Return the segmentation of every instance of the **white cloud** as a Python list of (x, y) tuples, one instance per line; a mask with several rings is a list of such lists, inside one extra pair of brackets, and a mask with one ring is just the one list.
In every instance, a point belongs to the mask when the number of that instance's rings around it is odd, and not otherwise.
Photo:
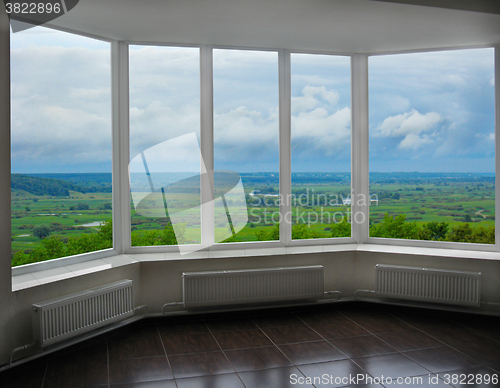
[(292, 116), (292, 142), (302, 142), (307, 143), (308, 152), (315, 152), (320, 150), (327, 155), (331, 155), (350, 146), (351, 130), (350, 132), (351, 114), (350, 108), (344, 108), (335, 112), (330, 114), (323, 108), (318, 108), (308, 112), (302, 112), (297, 116)]
[(398, 148), (403, 150), (407, 149), (414, 150), (414, 151), (420, 148), (424, 145), (432, 143), (434, 141), (427, 136), (425, 136), (419, 137), (421, 136), (411, 133), (410, 133), (402, 140), (398, 146)]
[(424, 115), (413, 109), (409, 112), (393, 116), (387, 117), (375, 130), (374, 136), (379, 137), (386, 137), (397, 138), (404, 137), (397, 146), (402, 150), (411, 150), (415, 151), (425, 145), (433, 143), (433, 141), (428, 135), (423, 133), (435, 128), (436, 125), (443, 120), (442, 116), (436, 112), (430, 112)]
[(386, 118), (377, 128), (376, 136), (383, 137), (397, 137), (406, 136), (410, 134), (418, 135), (433, 128), (442, 120), (442, 116), (436, 112), (430, 112), (424, 115), (415, 110), (398, 115)]
[(149, 46), (131, 46), (130, 55), (130, 132), (131, 158), (135, 157), (138, 153), (156, 145), (185, 134), (193, 132), (198, 135), (200, 130), (199, 109), (199, 54), (197, 49), (191, 48), (159, 47)]
[(215, 158), (220, 161), (228, 161), (232, 163), (247, 163), (252, 160), (266, 161), (267, 160), (277, 160), (278, 153), (279, 133), (279, 119), (272, 110), (269, 117), (264, 117), (264, 113), (256, 110), (250, 110), (243, 106), (231, 110), (214, 115), (214, 146), (216, 150)]
[(292, 133), (292, 145), (294, 149), (295, 156), (299, 158), (303, 157), (316, 159), (320, 156), (326, 156), (339, 155), (341, 151), (345, 151), (350, 149), (351, 132), (351, 110), (347, 106), (341, 109), (338, 107), (339, 99), (339, 93), (333, 90), (328, 90), (323, 86), (320, 87), (307, 85), (302, 90), (302, 96), (292, 98), (292, 115), (291, 119)]
[(339, 101), (340, 97), (338, 92), (333, 91), (329, 91), (323, 86), (308, 86), (303, 87), (302, 94), (304, 95), (297, 97), (292, 97), (291, 104), (292, 114), (295, 113), (313, 109), (318, 105), (320, 99), (324, 100), (332, 106), (335, 106)]

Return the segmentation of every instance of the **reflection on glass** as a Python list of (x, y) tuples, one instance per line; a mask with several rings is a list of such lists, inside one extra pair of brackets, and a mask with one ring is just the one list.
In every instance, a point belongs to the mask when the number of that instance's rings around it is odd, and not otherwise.
[(215, 224), (219, 226), (216, 230), (215, 239), (216, 244), (230, 238), (236, 238), (237, 234), (247, 225), (248, 219), (248, 213), (243, 185), (240, 177), (238, 173), (227, 171), (214, 171), (214, 218)]
[(130, 145), (131, 152), (130, 173), (130, 184), (132, 203), (132, 246), (201, 244), (201, 233), (200, 174), (205, 173), (199, 146), (199, 49), (190, 48), (141, 46), (132, 45), (130, 49)]
[[(144, 151), (132, 159), (129, 166), (131, 195), (136, 214), (143, 217), (153, 219), (166, 219), (169, 227), (172, 227), (178, 244), (184, 244), (186, 231), (199, 230), (200, 210), (200, 173), (194, 172), (201, 164), (200, 150), (195, 133), (191, 133), (163, 142)], [(193, 243), (201, 243), (199, 239)]]

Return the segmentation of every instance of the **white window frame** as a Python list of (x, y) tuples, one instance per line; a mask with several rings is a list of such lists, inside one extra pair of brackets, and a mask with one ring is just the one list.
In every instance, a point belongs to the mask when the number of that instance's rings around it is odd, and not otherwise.
[[(362, 232), (365, 237), (363, 243), (370, 244), (400, 246), (422, 248), (429, 248), (476, 251), (495, 252), (500, 252), (500, 220), (495, 216), (495, 244), (464, 243), (460, 242), (429, 241), (425, 240), (401, 239), (373, 237), (369, 237), (369, 227), (367, 224), (367, 230)], [(499, 138), (500, 130), (500, 46), (470, 46), (466, 47), (454, 47), (439, 49), (406, 51), (402, 52), (371, 54), (370, 56), (392, 55), (414, 53), (453, 51), (458, 51), (470, 49), (487, 48), (493, 48), (494, 52), (495, 99), (495, 183), (495, 215), (500, 206), (500, 180), (499, 176), (500, 168), (500, 142)], [(365, 184), (369, 184), (368, 174), (370, 170), (366, 170)], [(366, 116), (368, 122), (368, 105), (363, 112)], [(366, 147), (368, 147), (368, 137), (362, 141), (366, 141)], [(368, 149), (363, 155), (368, 158)], [(366, 73), (368, 84), (368, 67)], [(368, 103), (368, 96), (366, 96), (366, 102)], [(369, 213), (367, 216), (369, 223)]]
[[(115, 256), (123, 253), (121, 245), (118, 241), (123, 241), (123, 236), (117, 234), (116, 225), (119, 225), (121, 215), (119, 213), (116, 208), (116, 204), (119, 199), (115, 198), (118, 193), (116, 189), (119, 182), (117, 181), (119, 165), (119, 127), (116, 121), (115, 112), (124, 112), (115, 108), (116, 98), (115, 92), (118, 88), (120, 83), (116, 77), (119, 73), (114, 67), (123, 62), (117, 60), (113, 47), (120, 42), (115, 41), (97, 36), (92, 34), (78, 32), (71, 29), (43, 25), (44, 28), (48, 28), (100, 41), (105, 42), (110, 44), (111, 73), (112, 121), (111, 129), (112, 161), (112, 209), (113, 231), (113, 247), (108, 249), (59, 258), (41, 262), (12, 267), (12, 275), (15, 276), (64, 266), (88, 261), (101, 259)], [(9, 146), (9, 161), (11, 158), (11, 151)], [(11, 203), (9, 203), (9, 214), (11, 214)], [(10, 61), (10, 51), (8, 60)], [(10, 170), (10, 163), (8, 167)]]
[[(351, 60), (351, 179), (352, 199), (362, 195), (369, 199), (369, 169), (368, 160), (369, 122), (368, 99), (368, 58), (373, 55), (362, 54), (308, 51), (295, 51), (280, 49), (194, 45), (112, 41), (86, 34), (77, 33), (71, 30), (63, 31), (112, 43), (111, 44), (112, 110), (113, 238), (113, 248), (11, 268), (13, 276), (81, 262), (125, 254), (166, 253), (179, 251), (177, 246), (131, 247), (130, 193), (128, 171), (129, 153), (129, 44), (182, 47), (198, 47), (200, 51), (200, 123), (201, 153), (207, 170), (213, 171), (214, 160), (213, 141), (213, 48), (246, 50), (273, 51), (278, 53), (279, 83), (279, 150), (280, 194), (286, 196), (291, 194), (291, 53), (299, 53), (348, 56)], [(367, 244), (476, 251), (500, 252), (500, 221), (495, 220), (496, 240), (495, 245), (414, 240), (405, 240), (369, 237), (369, 206), (352, 201), (352, 215), (359, 214), (358, 222), (351, 223), (351, 237), (298, 240), (291, 240), (291, 223), (286, 222), (285, 214), (291, 211), (290, 204), (280, 206), (280, 213), (285, 221), (280, 224), (280, 241), (213, 244), (214, 212), (213, 206), (205, 206), (202, 210), (202, 244), (189, 246), (194, 249), (203, 246), (210, 246), (203, 251), (214, 251), (281, 248), (328, 246), (328, 251), (336, 251), (335, 246), (350, 244)], [(377, 55), (438, 51), (487, 47), (494, 48), (495, 64), (495, 133), (500, 134), (500, 46), (467, 47), (383, 53)], [(495, 208), (500, 210), (500, 140), (497, 134), (495, 142)], [(201, 180), (201, 198), (206, 203), (210, 203), (214, 196), (207, 176)], [(210, 257), (201, 250), (197, 257)]]

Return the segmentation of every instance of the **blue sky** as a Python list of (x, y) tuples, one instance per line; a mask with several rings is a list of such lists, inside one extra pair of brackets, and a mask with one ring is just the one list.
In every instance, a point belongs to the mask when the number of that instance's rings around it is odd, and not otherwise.
[[(405, 171), (436, 172), (494, 172), (494, 92), (493, 49), (466, 50), (370, 57), (370, 172)], [(12, 57), (12, 172), (111, 172), (110, 55), (107, 43), (37, 27), (11, 35)], [(276, 52), (214, 50), (214, 85), (215, 167), (239, 172), (278, 171), (278, 58)], [(318, 55), (292, 54), (292, 172), (321, 171), (350, 171), (350, 57)], [(199, 49), (138, 46), (130, 46), (130, 85), (131, 159), (140, 152), (177, 136), (193, 133), (199, 138)]]

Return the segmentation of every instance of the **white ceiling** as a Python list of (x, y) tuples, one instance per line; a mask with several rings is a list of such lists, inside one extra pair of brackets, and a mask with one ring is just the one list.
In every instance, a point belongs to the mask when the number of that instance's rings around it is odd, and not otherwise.
[(54, 22), (56, 26), (116, 40), (139, 42), (215, 45), (326, 51), (352, 53), (372, 53), (466, 46), (500, 44), (500, 15), (484, 13), (366, 0), (140, 0), (81, 0), (75, 8)]

